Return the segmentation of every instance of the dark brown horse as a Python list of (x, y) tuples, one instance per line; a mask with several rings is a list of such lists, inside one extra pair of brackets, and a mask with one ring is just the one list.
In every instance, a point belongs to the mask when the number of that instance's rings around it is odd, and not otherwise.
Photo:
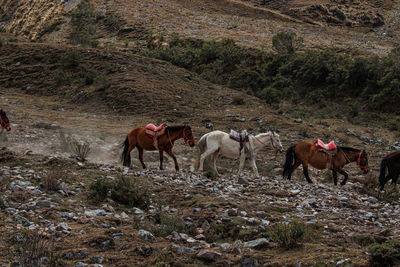
[(361, 151), (360, 150), (348, 147), (337, 147), (336, 155), (332, 157), (331, 162), (325, 152), (319, 150), (312, 142), (303, 141), (289, 148), (286, 153), (286, 158), (284, 166), (283, 177), (290, 180), (293, 171), (301, 164), (303, 165), (303, 173), (308, 182), (312, 183), (308, 173), (308, 164), (317, 169), (324, 169), (328, 168), (332, 170), (335, 185), (337, 185), (337, 172), (345, 176), (340, 185), (345, 185), (349, 176), (343, 169), (344, 165), (353, 162), (357, 162), (357, 166), (366, 173), (369, 171), (368, 166), (368, 156), (365, 150)]
[(153, 139), (147, 135), (145, 131), (145, 127), (136, 127), (127, 135), (126, 139), (122, 145), (124, 149), (121, 156), (121, 160), (124, 166), (130, 167), (131, 163), (131, 158), (130, 154), (132, 150), (136, 147), (139, 152), (139, 159), (141, 163), (143, 168), (146, 169), (143, 159), (143, 150), (149, 150), (153, 151), (155, 150), (159, 150), (160, 164), (160, 170), (164, 169), (163, 168), (163, 152), (165, 151), (168, 155), (172, 157), (175, 163), (175, 168), (178, 172), (179, 167), (175, 156), (172, 151), (173, 146), (175, 141), (183, 137), (185, 145), (187, 141), (192, 148), (195, 144), (192, 132), (190, 126), (184, 125), (186, 126), (165, 126), (165, 133), (157, 138), (157, 147), (155, 147), (155, 143)]
[[(387, 182), (391, 179), (392, 180), (392, 184), (397, 184), (398, 177), (400, 173), (400, 151), (396, 151), (391, 153), (384, 158), (381, 163), (379, 181), (381, 190), (383, 190), (386, 183)], [(388, 174), (386, 177), (386, 167), (388, 170)]]
[(5, 129), (8, 131), (12, 130), (11, 129), (10, 123), (8, 118), (5, 112), (1, 109), (0, 110), (0, 120), (2, 131)]

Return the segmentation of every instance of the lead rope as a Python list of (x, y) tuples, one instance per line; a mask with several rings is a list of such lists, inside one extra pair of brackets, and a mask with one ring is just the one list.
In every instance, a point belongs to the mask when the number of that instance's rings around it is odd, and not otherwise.
[(350, 163), (351, 162), (346, 153), (342, 150), (343, 153), (345, 157), (348, 162), (345, 163)]

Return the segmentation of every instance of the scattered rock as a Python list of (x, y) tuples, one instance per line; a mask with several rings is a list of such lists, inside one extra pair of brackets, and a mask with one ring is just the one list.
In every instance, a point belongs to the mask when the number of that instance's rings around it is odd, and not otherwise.
[(211, 250), (203, 249), (205, 250), (201, 250), (196, 256), (197, 258), (208, 261), (214, 261), (222, 256), (223, 255), (219, 253)]
[(149, 232), (145, 230), (141, 229), (138, 232), (138, 234), (144, 238), (146, 240), (153, 243), (157, 242), (156, 238)]
[(257, 259), (250, 257), (243, 257), (240, 259), (240, 263), (242, 267), (256, 267), (258, 266), (258, 262)]
[(266, 247), (270, 246), (269, 245), (269, 240), (265, 238), (260, 238), (258, 239), (249, 241), (244, 243), (244, 247), (247, 248), (254, 248), (258, 249)]

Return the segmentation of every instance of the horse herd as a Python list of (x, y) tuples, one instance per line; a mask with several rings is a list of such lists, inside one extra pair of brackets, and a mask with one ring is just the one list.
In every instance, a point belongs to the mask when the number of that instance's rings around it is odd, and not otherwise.
[[(272, 131), (255, 135), (249, 135), (245, 137), (244, 144), (240, 138), (240, 142), (231, 138), (230, 134), (220, 131), (212, 131), (202, 136), (197, 144), (199, 151), (198, 156), (195, 162), (195, 166), (199, 171), (203, 171), (205, 158), (210, 157), (213, 170), (219, 176), (216, 164), (219, 154), (229, 158), (239, 158), (239, 174), (243, 171), (245, 160), (249, 158), (255, 175), (259, 175), (255, 160), (258, 152), (270, 149), (283, 152), (283, 147), (277, 133)], [(328, 169), (332, 170), (335, 185), (337, 185), (337, 173), (343, 174), (344, 178), (340, 185), (345, 185), (349, 175), (342, 169), (345, 165), (352, 162), (356, 162), (358, 167), (365, 173), (369, 172), (368, 161), (368, 155), (366, 151), (348, 147), (338, 146), (333, 153), (317, 147), (314, 143), (304, 141), (289, 147), (286, 152), (286, 157), (283, 169), (283, 177), (290, 180), (292, 174), (296, 168), (302, 165), (303, 169), (303, 174), (308, 182), (312, 183), (308, 173), (308, 166), (310, 165), (317, 169)], [(179, 139), (183, 138), (185, 144), (187, 143), (192, 147), (196, 145), (190, 125), (174, 126), (166, 126), (156, 128), (152, 124), (153, 128), (143, 127), (136, 127), (128, 134), (125, 140), (122, 144), (123, 149), (121, 159), (124, 166), (131, 167), (131, 158), (130, 154), (133, 149), (137, 148), (141, 164), (144, 169), (146, 168), (143, 158), (143, 154), (144, 150), (159, 151), (160, 170), (163, 170), (163, 158), (164, 151), (173, 158), (175, 165), (175, 170), (179, 170), (178, 162), (172, 150), (175, 141)], [(392, 184), (396, 184), (400, 173), (400, 151), (389, 153), (381, 162), (379, 180), (380, 188), (383, 189), (386, 182), (392, 180)], [(10, 122), (5, 112), (0, 109), (0, 117), (1, 129), (9, 131), (11, 130)], [(149, 130), (162, 129), (162, 134), (149, 134)], [(386, 169), (388, 169), (388, 175), (386, 175)]]

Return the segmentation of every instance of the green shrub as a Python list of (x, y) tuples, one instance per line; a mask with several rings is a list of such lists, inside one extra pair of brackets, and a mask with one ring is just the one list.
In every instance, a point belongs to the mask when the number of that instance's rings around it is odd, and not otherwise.
[(71, 68), (76, 68), (82, 66), (84, 63), (84, 58), (81, 52), (80, 52), (76, 50), (71, 50), (62, 55), (61, 60), (61, 64), (62, 62), (63, 66)]
[(62, 70), (58, 69), (54, 72), (54, 79), (57, 85), (66, 85), (70, 84), (72, 77), (70, 74)]
[(139, 185), (135, 179), (128, 178), (124, 176), (119, 176), (112, 185), (111, 192), (111, 198), (115, 201), (119, 203), (131, 206), (147, 209), (150, 203), (150, 199), (148, 190), (144, 187)]
[(371, 266), (394, 266), (400, 264), (400, 242), (398, 241), (390, 241), (392, 240), (381, 243), (374, 243), (369, 246), (370, 258), (370, 262)]
[(4, 42), (4, 41), (1, 37), (0, 39), (0, 47), (3, 46)]
[(100, 202), (104, 201), (107, 197), (112, 185), (107, 179), (103, 178), (99, 178), (91, 184), (89, 188), (88, 198), (94, 201), (95, 202)]
[(82, 0), (73, 11), (71, 15), (71, 19), (72, 31), (70, 37), (71, 41), (75, 44), (79, 44), (85, 46), (97, 47), (98, 43), (94, 38), (96, 30), (95, 26), (96, 18), (93, 5), (91, 4), (89, 0)]
[(84, 81), (85, 85), (89, 85), (93, 84), (97, 75), (98, 74), (94, 71), (89, 71), (84, 74)]
[(269, 236), (271, 237), (274, 242), (278, 243), (280, 247), (287, 249), (291, 249), (299, 246), (299, 243), (303, 238), (306, 231), (304, 224), (296, 221), (293, 221), (289, 224), (281, 223), (274, 226), (272, 228), (269, 232)]
[(0, 26), (0, 32), (4, 33), (5, 31), (6, 33), (6, 30), (4, 26)]

